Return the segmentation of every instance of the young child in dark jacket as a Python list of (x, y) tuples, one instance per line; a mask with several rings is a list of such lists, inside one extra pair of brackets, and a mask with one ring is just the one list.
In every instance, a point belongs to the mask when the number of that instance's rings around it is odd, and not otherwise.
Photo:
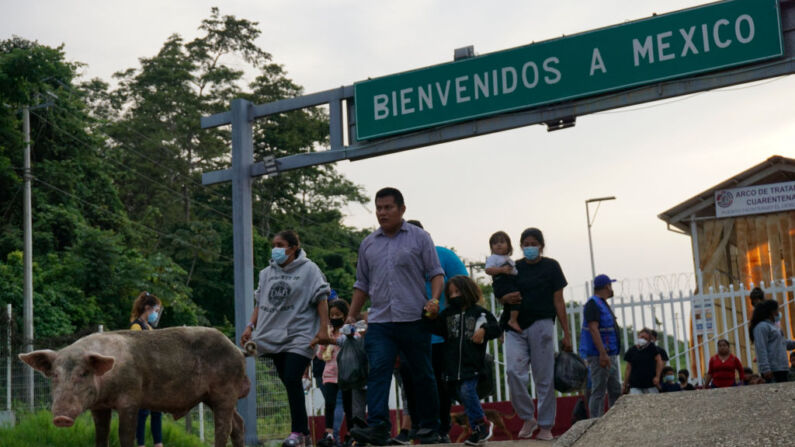
[(437, 303), (429, 302), (426, 306), (426, 319), (431, 323), (431, 332), (445, 339), (444, 348), (445, 368), (444, 375), (450, 389), (458, 392), (459, 400), (465, 408), (473, 433), (466, 441), (465, 445), (476, 446), (483, 445), (493, 434), (493, 424), (486, 419), (477, 392), (478, 379), (484, 374), (486, 347), (486, 341), (500, 337), (501, 332), (497, 320), (490, 312), (477, 304), (482, 300), (482, 294), (476, 283), (466, 276), (459, 275), (449, 279), (445, 288), (448, 305), (440, 314)]

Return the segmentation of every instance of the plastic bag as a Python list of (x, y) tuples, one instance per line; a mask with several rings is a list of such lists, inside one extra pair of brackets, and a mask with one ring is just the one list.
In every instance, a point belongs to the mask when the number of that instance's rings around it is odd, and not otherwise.
[(557, 354), (555, 358), (554, 377), (554, 388), (558, 391), (563, 393), (581, 390), (585, 385), (588, 374), (588, 369), (584, 361), (576, 354), (563, 351)]
[(477, 392), (480, 399), (485, 399), (495, 393), (496, 387), (495, 365), (493, 356), (487, 353), (484, 358), (484, 369), (478, 377)]
[(337, 356), (338, 374), (338, 387), (343, 390), (360, 389), (366, 385), (368, 374), (368, 363), (365, 348), (364, 350), (363, 340), (347, 336), (344, 341)]

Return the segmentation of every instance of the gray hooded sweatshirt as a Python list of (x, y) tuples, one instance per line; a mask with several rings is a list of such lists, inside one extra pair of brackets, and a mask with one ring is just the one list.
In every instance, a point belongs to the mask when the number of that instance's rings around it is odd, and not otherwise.
[(318, 266), (306, 257), (305, 253), (302, 249), (297, 257), (289, 264), (283, 267), (271, 260), (270, 266), (260, 272), (258, 289), (254, 292), (258, 315), (256, 326), (252, 334), (252, 340), (256, 343), (259, 355), (286, 352), (298, 354), (311, 359), (314, 353), (309, 345), (319, 330), (320, 320), (317, 311), (318, 301), (327, 299), (330, 292), (330, 287)]

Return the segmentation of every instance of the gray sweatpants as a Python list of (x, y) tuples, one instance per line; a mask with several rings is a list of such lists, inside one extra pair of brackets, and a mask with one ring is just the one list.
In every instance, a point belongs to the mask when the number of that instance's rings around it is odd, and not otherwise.
[(524, 421), (534, 419), (535, 415), (533, 401), (528, 391), (529, 371), (531, 367), (538, 401), (538, 425), (543, 428), (550, 428), (554, 427), (556, 408), (556, 398), (554, 388), (554, 359), (555, 327), (551, 318), (537, 321), (520, 333), (511, 330), (506, 333), (505, 346), (508, 386), (509, 384), (511, 402), (518, 416)]

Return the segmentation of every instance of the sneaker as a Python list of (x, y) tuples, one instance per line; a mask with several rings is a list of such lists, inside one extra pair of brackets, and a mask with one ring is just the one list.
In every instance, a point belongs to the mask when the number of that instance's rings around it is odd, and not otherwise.
[(332, 433), (327, 432), (319, 441), (318, 439), (317, 446), (320, 447), (335, 447), (336, 445), (336, 441)]
[(523, 425), (518, 434), (518, 438), (523, 439), (527, 439), (531, 438), (538, 426), (537, 419), (532, 419), (530, 420), (526, 420)]
[(389, 440), (389, 445), (411, 445), (411, 440), (409, 436), (409, 431), (403, 428), (398, 435), (394, 437)]
[(388, 444), (389, 438), (389, 430), (386, 424), (381, 424), (364, 427), (354, 427), (351, 431), (351, 435), (358, 444), (368, 444), (378, 446), (384, 446)]
[(436, 444), (440, 443), (440, 438), (439, 434), (435, 431), (431, 429), (424, 428), (418, 430), (416, 434), (416, 438), (420, 444)]
[(469, 438), (465, 441), (465, 445), (474, 446), (480, 446), (484, 445), (486, 441), (492, 437), (493, 433), (493, 422), (487, 421), (480, 424), (473, 429), (471, 434)]
[(283, 442), (282, 447), (305, 447), (305, 436), (300, 433), (292, 432)]
[(536, 437), (537, 440), (550, 441), (551, 441), (555, 438), (552, 434), (551, 429), (543, 428), (542, 427)]
[(442, 444), (451, 444), (452, 442), (450, 436), (449, 438), (449, 434), (440, 434), (439, 443)]
[(357, 443), (356, 442), (350, 435), (346, 435), (344, 441), (345, 442), (341, 445), (344, 447), (352, 447), (356, 446)]

